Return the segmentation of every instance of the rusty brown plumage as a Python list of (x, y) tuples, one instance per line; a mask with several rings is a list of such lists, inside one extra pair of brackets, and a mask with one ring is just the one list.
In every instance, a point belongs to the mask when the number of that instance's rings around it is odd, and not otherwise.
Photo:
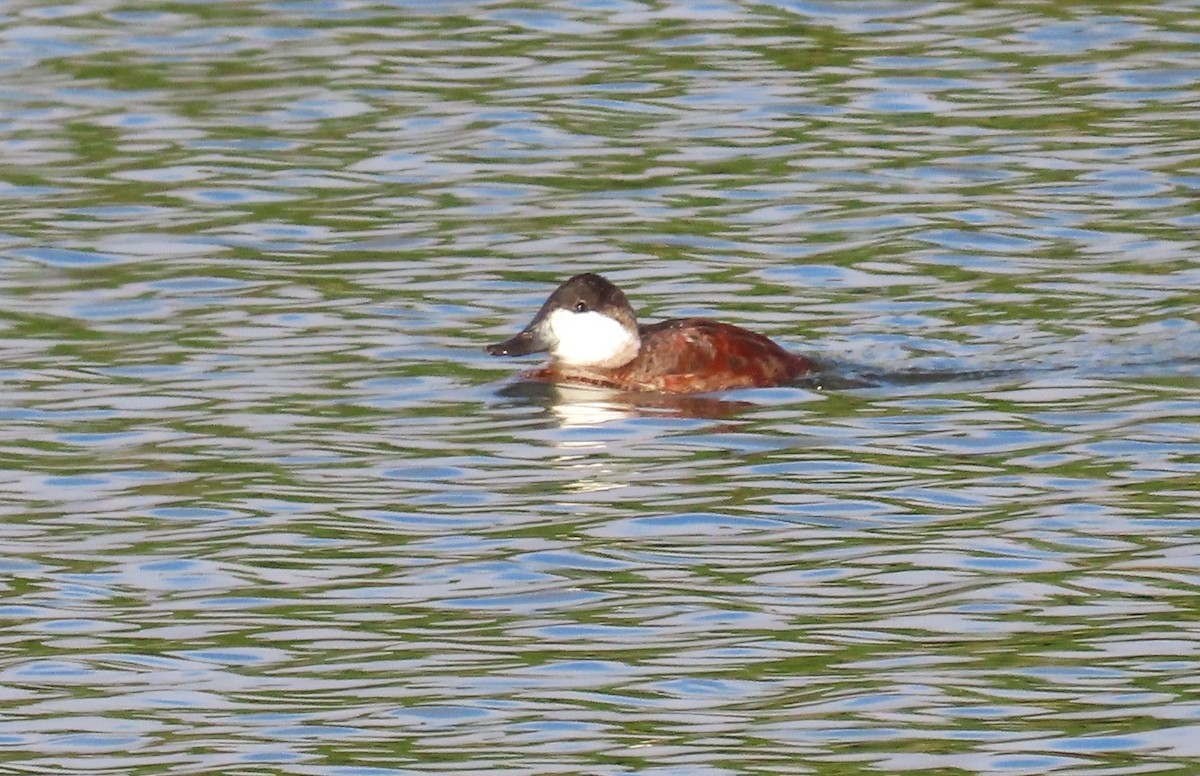
[[(620, 290), (598, 275), (587, 274), (571, 278), (554, 292), (529, 327), (515, 337), (487, 348), (494, 355), (517, 355), (550, 348), (553, 357), (548, 364), (525, 373), (526, 379), (555, 383), (583, 384), (629, 391), (683, 394), (783, 385), (817, 370), (814, 360), (791, 353), (763, 335), (733, 325), (702, 318), (677, 319), (638, 326), (631, 307)], [(580, 303), (618, 321), (632, 332), (635, 326), (640, 342), (635, 356), (624, 364), (600, 367), (567, 363), (553, 356), (553, 344), (542, 341), (541, 321), (560, 307)]]

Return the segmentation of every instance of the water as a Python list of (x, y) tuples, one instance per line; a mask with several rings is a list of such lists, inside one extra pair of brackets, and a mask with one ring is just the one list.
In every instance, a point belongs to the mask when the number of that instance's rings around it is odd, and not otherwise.
[[(534, 774), (932, 773), (1101, 774), (1193, 772), (1200, 729), (1198, 246), (1200, 15), (1194, 3), (980, 6), (961, 3), (602, 3), (8, 3), (0, 16), (0, 324), (0, 456), (0, 766), (13, 773)], [(620, 282), (645, 318), (704, 314), (747, 325), (840, 366), (848, 381), (685, 399), (626, 398), (513, 384), (521, 365), (481, 351), (523, 326), (558, 280), (588, 269)]]

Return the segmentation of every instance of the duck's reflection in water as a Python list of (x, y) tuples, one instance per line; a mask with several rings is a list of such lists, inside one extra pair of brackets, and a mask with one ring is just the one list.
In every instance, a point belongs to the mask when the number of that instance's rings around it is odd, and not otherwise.
[(578, 427), (595, 426), (615, 420), (637, 417), (678, 417), (708, 419), (723, 419), (733, 417), (757, 406), (751, 402), (722, 399), (718, 397), (625, 392), (597, 387), (554, 384), (532, 381), (519, 381), (504, 387), (498, 392), (503, 397), (521, 402), (546, 406), (559, 420), (564, 427)]

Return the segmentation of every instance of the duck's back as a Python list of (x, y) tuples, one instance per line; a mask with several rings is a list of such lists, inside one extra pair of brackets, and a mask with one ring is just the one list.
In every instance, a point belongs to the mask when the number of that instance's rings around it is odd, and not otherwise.
[(775, 386), (787, 383), (816, 369), (812, 361), (789, 352), (768, 338), (737, 326), (701, 318), (688, 318), (665, 321), (640, 327), (641, 345), (638, 355), (633, 361), (610, 372), (608, 376), (617, 386), (635, 390), (648, 390), (672, 393), (697, 393), (735, 388)]

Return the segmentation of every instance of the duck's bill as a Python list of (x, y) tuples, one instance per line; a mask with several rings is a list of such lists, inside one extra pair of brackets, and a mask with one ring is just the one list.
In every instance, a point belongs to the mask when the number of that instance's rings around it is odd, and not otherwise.
[(529, 327), (508, 340), (487, 346), (486, 351), (490, 354), (496, 356), (517, 356), (546, 351), (549, 346), (534, 327)]

